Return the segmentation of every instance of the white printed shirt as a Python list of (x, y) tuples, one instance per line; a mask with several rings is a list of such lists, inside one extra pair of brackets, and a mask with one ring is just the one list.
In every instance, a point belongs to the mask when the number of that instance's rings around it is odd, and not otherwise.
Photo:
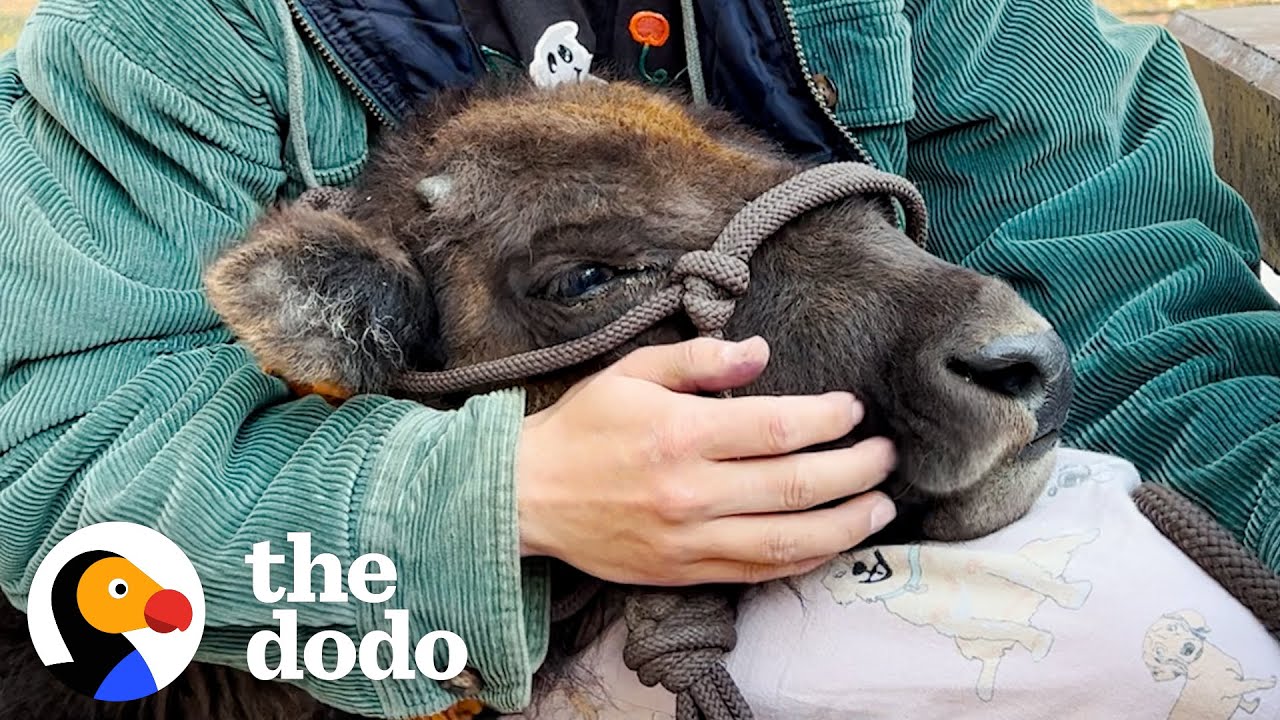
[[(1280, 720), (1280, 647), (1251, 614), (1168, 541), (1139, 512), (1128, 495), (1140, 482), (1133, 465), (1114, 457), (1063, 449), (1049, 486), (1026, 517), (995, 534), (965, 543), (885, 546), (850, 552), (792, 583), (800, 595), (779, 582), (753, 589), (739, 607), (737, 648), (727, 657), (728, 668), (759, 719), (1043, 720), (1181, 720)], [(581, 681), (557, 691), (526, 716), (572, 720), (667, 720), (674, 717), (674, 697), (661, 688), (645, 688), (621, 661), (625, 626), (618, 622), (577, 661)]]

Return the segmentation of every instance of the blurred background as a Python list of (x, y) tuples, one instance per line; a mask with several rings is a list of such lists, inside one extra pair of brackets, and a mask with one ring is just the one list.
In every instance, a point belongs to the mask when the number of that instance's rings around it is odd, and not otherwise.
[[(1099, 4), (1117, 14), (1135, 22), (1165, 23), (1172, 12), (1181, 9), (1198, 9), (1239, 6), (1254, 4), (1265, 4), (1254, 0), (1101, 0)], [(34, 6), (37, 0), (0, 0), (0, 52), (10, 49), (16, 41), (17, 34), (25, 18)]]
[(0, 53), (10, 49), (14, 44), (21, 26), (27, 15), (35, 5), (36, 0), (0, 0)]
[(1098, 4), (1106, 8), (1115, 14), (1131, 21), (1164, 24), (1174, 11), (1187, 9), (1203, 9), (1246, 6), (1247, 5), (1272, 4), (1261, 0), (1100, 0)]

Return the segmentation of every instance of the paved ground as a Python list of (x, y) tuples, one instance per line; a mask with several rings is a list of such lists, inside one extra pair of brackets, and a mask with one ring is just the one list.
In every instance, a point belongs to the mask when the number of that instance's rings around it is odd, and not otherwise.
[(1243, 6), (1253, 4), (1267, 4), (1267, 0), (1099, 0), (1099, 4), (1116, 14), (1136, 22), (1165, 23), (1174, 11), (1186, 9), (1202, 9)]

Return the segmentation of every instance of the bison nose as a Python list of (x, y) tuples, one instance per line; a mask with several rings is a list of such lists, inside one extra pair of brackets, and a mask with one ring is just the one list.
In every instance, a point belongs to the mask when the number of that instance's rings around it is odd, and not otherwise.
[(1047, 331), (1040, 334), (1001, 337), (989, 343), (973, 354), (953, 359), (950, 365), (951, 371), (991, 391), (1018, 400), (1034, 413), (1037, 424), (1037, 438), (1043, 438), (1060, 430), (1065, 421), (1072, 392), (1073, 374), (1068, 350), (1056, 332)]

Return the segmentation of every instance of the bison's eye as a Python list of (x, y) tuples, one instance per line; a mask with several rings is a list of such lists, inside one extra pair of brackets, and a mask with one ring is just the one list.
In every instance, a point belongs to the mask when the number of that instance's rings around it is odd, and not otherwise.
[(544, 295), (549, 299), (565, 301), (577, 301), (593, 297), (601, 293), (616, 276), (614, 269), (601, 265), (583, 265), (554, 277), (545, 288)]
[(1195, 650), (1194, 644), (1188, 642), (1183, 644), (1181, 648), (1181, 653), (1185, 656), (1190, 656), (1194, 654)]

